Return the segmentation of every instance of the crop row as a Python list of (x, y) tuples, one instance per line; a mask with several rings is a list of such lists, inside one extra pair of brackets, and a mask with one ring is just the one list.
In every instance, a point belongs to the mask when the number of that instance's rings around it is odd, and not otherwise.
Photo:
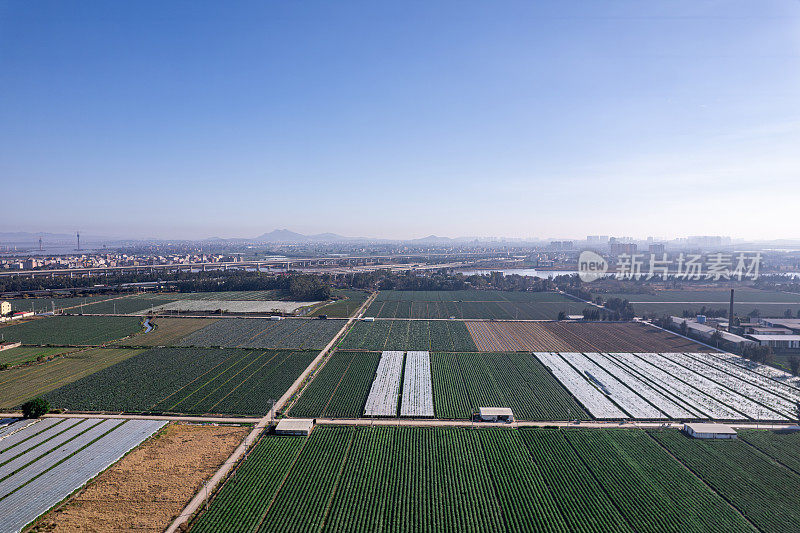
[[(759, 451), (744, 440), (708, 441), (691, 440), (677, 432), (651, 432), (654, 438), (681, 462), (741, 512), (745, 517), (762, 531), (777, 532), (795, 532), (800, 530), (800, 508), (797, 504), (797, 496), (800, 492), (800, 475), (779, 463), (766, 454)], [(793, 452), (788, 452), (796, 462), (798, 454), (796, 447)]]
[[(752, 531), (747, 521), (643, 432), (624, 430), (557, 430), (530, 428), (516, 430), (398, 427), (344, 427), (318, 426), (309, 438), (266, 436), (195, 524), (194, 531), (284, 531), (303, 530), (359, 532), (376, 531), (485, 531), (620, 532)], [(734, 471), (730, 482), (748, 483)], [(764, 505), (767, 510), (775, 503), (765, 497)], [(672, 430), (676, 438), (686, 439)]]
[(46, 396), (54, 406), (76, 410), (98, 411), (210, 413), (249, 415), (265, 415), (270, 407), (270, 400), (278, 400), (316, 355), (314, 351), (288, 351), (217, 349), (156, 348), (147, 351), (55, 390)]
[(435, 412), (437, 417), (461, 419), (468, 418), (480, 407), (511, 407), (516, 417), (525, 420), (552, 420), (589, 419), (588, 415), (541, 363), (529, 354), (503, 353), (462, 353), (458, 354), (436, 353), (431, 355)]
[(564, 300), (564, 296), (555, 292), (534, 292), (512, 291), (482, 290), (427, 291), (403, 291), (387, 290), (379, 292), (376, 301), (439, 302), (527, 302), (531, 303), (550, 302), (560, 302)]
[(341, 344), (341, 348), (348, 349), (379, 351), (389, 350), (404, 351), (475, 351), (476, 348), (463, 322), (454, 321), (379, 320), (372, 322), (358, 322), (350, 331)]
[(392, 300), (372, 302), (365, 315), (383, 318), (432, 318), (445, 319), (449, 318), (460, 319), (537, 319), (541, 320), (556, 319), (560, 312), (571, 313), (577, 312), (583, 307), (574, 301), (562, 297), (562, 301), (524, 302), (514, 302), (502, 301), (498, 302), (484, 301), (473, 302), (435, 301), (414, 301)]
[[(590, 418), (584, 409), (573, 399), (562, 385), (531, 354), (442, 353), (430, 353), (435, 417), (450, 419), (468, 419), (478, 407), (505, 406), (511, 407), (517, 418), (528, 420), (561, 420)], [(355, 418), (363, 416), (363, 409), (375, 376), (380, 354), (374, 353), (336, 351), (313, 379), (291, 411), (293, 417), (316, 417)]]
[(291, 415), (295, 417), (312, 417), (357, 418), (362, 416), (366, 400), (374, 378), (381, 354), (373, 353), (337, 351), (330, 358), (303, 392), (299, 400), (291, 409)]
[(32, 320), (22, 323), (0, 327), (0, 332), (4, 337), (5, 341), (20, 342), (29, 345), (101, 345), (127, 336), (142, 330), (141, 320), (137, 317), (55, 316)]
[(343, 320), (323, 320), (289, 319), (278, 321), (266, 319), (226, 319), (217, 321), (183, 338), (177, 345), (182, 346), (238, 348), (287, 349), (311, 349), (322, 350), (345, 324)]

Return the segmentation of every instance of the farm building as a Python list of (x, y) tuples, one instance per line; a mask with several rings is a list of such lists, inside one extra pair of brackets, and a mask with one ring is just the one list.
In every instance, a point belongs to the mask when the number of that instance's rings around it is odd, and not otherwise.
[(785, 328), (791, 330), (793, 333), (800, 334), (800, 318), (796, 319), (763, 319), (762, 321), (765, 326), (776, 328)]
[(506, 422), (514, 422), (514, 416), (511, 408), (501, 407), (479, 407), (479, 418), (483, 421), (488, 421), (495, 422), (499, 421)]
[(314, 426), (314, 419), (281, 419), (278, 423), (275, 429), (275, 433), (278, 435), (294, 435), (309, 436)]
[(0, 351), (1, 351), (14, 348), (19, 347), (21, 346), (21, 342), (0, 342)]
[(749, 344), (755, 344), (752, 340), (728, 332), (696, 321), (673, 316), (671, 319), (674, 325), (679, 326), (684, 323), (686, 324), (688, 331), (696, 337), (701, 339), (706, 342), (713, 341), (715, 333), (719, 335), (720, 340), (734, 345)]
[(703, 439), (737, 439), (737, 432), (731, 427), (723, 424), (711, 423), (686, 423), (684, 426), (683, 431), (694, 438)]
[(747, 336), (756, 341), (762, 346), (769, 346), (776, 350), (795, 350), (800, 349), (800, 335), (792, 334), (791, 335), (785, 334), (751, 334)]

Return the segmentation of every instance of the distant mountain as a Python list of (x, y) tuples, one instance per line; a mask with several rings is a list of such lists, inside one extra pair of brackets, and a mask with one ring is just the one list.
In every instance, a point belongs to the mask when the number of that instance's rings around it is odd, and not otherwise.
[(286, 229), (276, 229), (270, 232), (262, 234), (253, 240), (261, 242), (286, 243), (330, 242), (354, 240), (351, 238), (332, 233), (325, 233), (310, 235), (306, 235)]
[(448, 237), (442, 237), (434, 235), (430, 235), (422, 238), (412, 239), (408, 242), (420, 244), (435, 244), (450, 243), (456, 240)]

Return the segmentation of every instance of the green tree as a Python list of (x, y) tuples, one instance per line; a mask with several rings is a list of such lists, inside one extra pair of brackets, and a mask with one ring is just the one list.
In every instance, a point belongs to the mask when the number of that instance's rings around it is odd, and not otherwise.
[(800, 358), (794, 356), (789, 359), (789, 363), (790, 369), (793, 375), (797, 376), (800, 371)]
[(40, 397), (34, 399), (24, 403), (22, 406), (23, 417), (28, 418), (38, 418), (49, 412), (50, 408), (49, 402), (45, 399)]

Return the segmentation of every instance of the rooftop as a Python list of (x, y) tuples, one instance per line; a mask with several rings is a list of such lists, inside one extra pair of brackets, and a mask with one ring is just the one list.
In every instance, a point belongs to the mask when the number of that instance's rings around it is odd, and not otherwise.
[(479, 407), (479, 413), (483, 416), (513, 416), (512, 409), (507, 407)]
[(709, 423), (687, 423), (683, 426), (690, 429), (695, 433), (703, 433), (726, 434), (736, 435), (737, 433), (733, 428), (725, 424)]
[(314, 419), (290, 419), (284, 418), (279, 421), (276, 427), (276, 433), (293, 432), (310, 432), (314, 425)]

